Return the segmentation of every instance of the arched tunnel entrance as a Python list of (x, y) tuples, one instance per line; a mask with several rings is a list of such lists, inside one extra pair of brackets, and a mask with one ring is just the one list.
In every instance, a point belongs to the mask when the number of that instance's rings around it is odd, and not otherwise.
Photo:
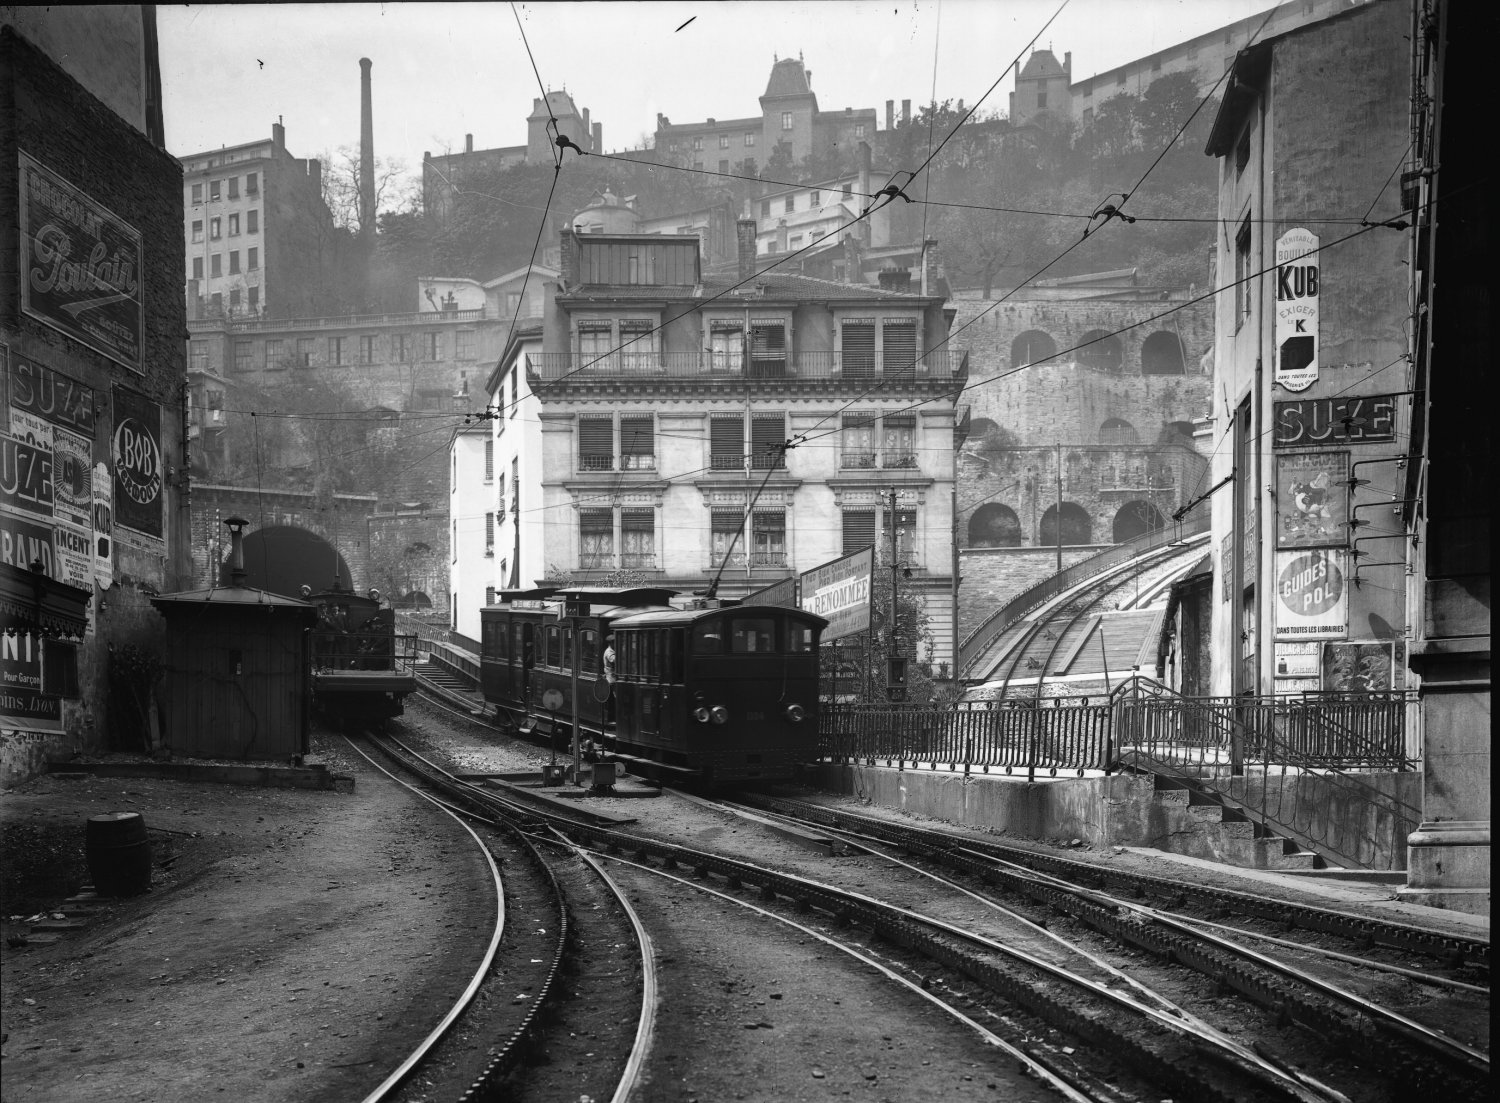
[[(345, 559), (327, 540), (309, 530), (294, 526), (270, 526), (245, 534), (243, 541), (244, 566), (246, 571), (245, 585), (294, 598), (301, 597), (301, 587), (306, 584), (315, 593), (331, 587), (336, 578), (343, 588), (352, 589), (352, 575)], [(219, 581), (222, 586), (229, 582), (228, 546), (226, 538), (224, 556), (219, 569)]]

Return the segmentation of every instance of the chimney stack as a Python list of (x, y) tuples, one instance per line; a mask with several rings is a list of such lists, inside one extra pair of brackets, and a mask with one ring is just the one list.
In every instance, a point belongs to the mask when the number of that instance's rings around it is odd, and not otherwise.
[(361, 70), (361, 136), (360, 159), (360, 232), (362, 236), (374, 235), (376, 214), (372, 100), (371, 95), (371, 75), (372, 61), (368, 58), (360, 58), (359, 63)]
[(315, 158), (307, 159), (307, 173), (311, 181), (311, 185), (312, 189), (315, 194), (321, 195), (321, 176), (322, 172), (321, 161)]
[(1069, 51), (1065, 53), (1063, 67), (1065, 76), (1071, 81), (1071, 52)]
[(472, 133), (467, 133), (465, 136), (465, 153), (468, 154), (473, 152), (473, 137)]
[(750, 279), (754, 274), (758, 223), (752, 218), (743, 218), (736, 221), (737, 238), (738, 278), (742, 282)]
[(272, 137), (274, 150), (278, 153), (285, 153), (285, 129), (279, 118), (277, 122), (272, 124)]
[(588, 140), (592, 133), (592, 128), (590, 118), (590, 109), (586, 107), (582, 109), (582, 130), (583, 128), (582, 140)]
[(894, 100), (888, 99), (885, 105), (886, 109), (885, 118), (886, 122), (885, 129), (888, 131), (894, 129)]
[(902, 99), (902, 121), (903, 125), (909, 124), (911, 116), (911, 99)]
[(776, 230), (776, 253), (785, 253), (788, 249), (788, 237), (787, 222), (785, 218), (778, 219)]
[(921, 284), (921, 291), (922, 295), (935, 296), (939, 294), (937, 270), (938, 266), (938, 240), (931, 238), (927, 238), (923, 240)]
[(603, 153), (602, 130), (602, 123), (596, 122), (592, 124), (592, 153)]
[(560, 232), (560, 254), (559, 267), (561, 279), (564, 287), (577, 286), (577, 242), (572, 227), (564, 226)]
[(910, 293), (911, 277), (910, 270), (902, 268), (888, 268), (881, 270), (878, 274), (879, 285), (881, 289), (895, 292)]

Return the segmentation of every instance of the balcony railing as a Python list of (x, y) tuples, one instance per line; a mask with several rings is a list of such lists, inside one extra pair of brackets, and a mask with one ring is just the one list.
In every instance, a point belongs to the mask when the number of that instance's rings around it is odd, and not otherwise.
[(587, 570), (609, 570), (615, 567), (615, 558), (613, 553), (579, 553), (579, 568)]
[(783, 568), (787, 566), (787, 557), (785, 551), (757, 551), (751, 553), (751, 567)]
[(621, 568), (631, 570), (655, 570), (657, 566), (655, 552), (643, 552), (637, 553), (627, 552), (621, 554)]
[[(864, 353), (846, 355), (837, 351), (791, 353), (783, 360), (752, 361), (748, 378), (822, 381), (887, 379), (892, 381), (947, 380), (967, 373), (967, 350), (944, 348), (921, 356), (914, 362), (908, 357), (889, 357)], [(572, 379), (583, 381), (624, 378), (648, 379), (693, 378), (741, 382), (747, 373), (708, 352), (667, 353), (659, 352), (634, 353), (626, 351), (603, 354), (551, 353), (527, 354), (528, 372), (544, 382)]]
[(875, 469), (875, 454), (863, 452), (848, 452), (841, 454), (840, 467), (844, 469)]
[(447, 323), (480, 321), (485, 319), (486, 311), (483, 307), (469, 310), (414, 312), (386, 314), (298, 318), (278, 318), (264, 317), (228, 319), (230, 331), (238, 332), (304, 329), (340, 329), (387, 326), (429, 326)]

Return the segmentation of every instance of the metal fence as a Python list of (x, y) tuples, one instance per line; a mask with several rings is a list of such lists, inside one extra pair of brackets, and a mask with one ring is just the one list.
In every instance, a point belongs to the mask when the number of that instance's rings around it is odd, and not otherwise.
[(895, 708), (848, 706), (824, 710), (820, 727), (820, 755), (831, 760), (885, 765), (961, 769), (964, 773), (1025, 770), (1032, 777), (1038, 771), (1108, 769), (1112, 703), (1108, 697), (1068, 697), (1015, 702), (1018, 707), (960, 707), (956, 709)]
[[(636, 351), (629, 346), (597, 355), (582, 353), (530, 353), (525, 356), (528, 372), (544, 382), (571, 379), (578, 381), (618, 378), (691, 378), (703, 380), (743, 381), (746, 374), (739, 364), (716, 359), (712, 352)], [(797, 352), (773, 362), (750, 363), (750, 379), (822, 380), (869, 380), (888, 379), (893, 381), (946, 380), (962, 377), (968, 370), (966, 349), (944, 348), (915, 356), (848, 354), (838, 351)]]

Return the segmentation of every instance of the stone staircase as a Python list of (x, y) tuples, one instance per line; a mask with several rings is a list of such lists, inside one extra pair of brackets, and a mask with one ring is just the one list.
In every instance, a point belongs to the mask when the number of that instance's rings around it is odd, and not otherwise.
[(455, 673), (445, 666), (435, 662), (429, 658), (413, 667), (422, 687), (430, 689), (453, 705), (465, 708), (477, 715), (488, 710), (481, 691), (466, 679)]
[(1158, 848), (1246, 868), (1288, 871), (1305, 871), (1325, 868), (1327, 864), (1321, 856), (1278, 834), (1252, 818), (1245, 809), (1227, 797), (1208, 789), (1194, 786), (1187, 780), (1154, 774), (1151, 798), (1171, 844)]

